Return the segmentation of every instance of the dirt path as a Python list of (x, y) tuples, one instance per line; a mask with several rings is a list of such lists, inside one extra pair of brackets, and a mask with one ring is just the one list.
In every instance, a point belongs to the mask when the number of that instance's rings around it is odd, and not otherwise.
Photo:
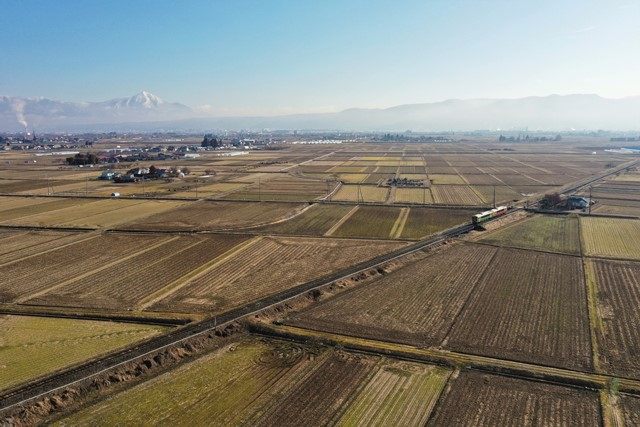
[(398, 239), (401, 235), (407, 221), (408, 216), (411, 208), (402, 208), (390, 232), (389, 237), (393, 239)]
[(327, 231), (324, 235), (325, 237), (329, 237), (343, 224), (359, 209), (360, 205), (356, 205)]
[(262, 235), (253, 239), (243, 242), (205, 264), (179, 278), (145, 298), (139, 304), (137, 309), (143, 310), (174, 293), (183, 287), (191, 280), (203, 274), (244, 250), (262, 240)]

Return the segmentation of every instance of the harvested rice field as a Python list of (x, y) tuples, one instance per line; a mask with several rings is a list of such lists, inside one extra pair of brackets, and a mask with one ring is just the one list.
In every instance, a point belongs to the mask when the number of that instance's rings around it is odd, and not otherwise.
[(396, 424), (417, 426), (426, 423), (449, 376), (448, 370), (427, 365), (353, 354), (337, 350), (305, 347), (290, 343), (255, 339), (242, 341), (225, 346), (216, 352), (203, 358), (81, 410), (60, 421), (60, 425), (109, 425), (134, 424), (143, 419), (150, 424), (192, 425), (197, 424), (236, 425), (262, 425), (295, 426), (314, 420), (314, 424), (358, 425)]
[(505, 226), (482, 236), (478, 241), (501, 246), (507, 246), (520, 248), (580, 255), (580, 239), (579, 220), (577, 216), (553, 215), (536, 215)]
[(298, 215), (288, 220), (277, 223), (255, 230), (259, 232), (289, 235), (300, 235), (321, 236), (328, 232), (331, 228), (350, 212), (354, 207), (349, 205), (327, 204), (316, 204)]
[(585, 260), (586, 278), (594, 290), (595, 308), (593, 325), (598, 343), (599, 365), (604, 372), (614, 375), (640, 379), (640, 361), (637, 356), (640, 352), (640, 313), (637, 309), (640, 305), (640, 263), (603, 260)]
[(603, 217), (583, 217), (580, 218), (580, 224), (584, 255), (588, 256), (640, 260), (640, 220), (636, 219), (609, 218)]
[(350, 240), (318, 238), (273, 237), (258, 237), (249, 241), (236, 251), (208, 268), (196, 274), (189, 280), (178, 284), (149, 302), (151, 310), (170, 311), (219, 313), (283, 291), (313, 279), (327, 275), (334, 271), (356, 264), (401, 247), (401, 243), (364, 240)]
[(0, 390), (10, 388), (58, 370), (115, 350), (161, 333), (168, 329), (164, 327), (103, 321), (96, 321), (8, 315), (0, 317)]
[(602, 425), (597, 392), (576, 389), (561, 386), (469, 371), (462, 373), (450, 383), (450, 388), (441, 400), (431, 420), (431, 424), (444, 426), (463, 425), (513, 425), (564, 425), (597, 426)]
[(330, 235), (334, 237), (345, 237), (352, 238), (356, 237), (363, 238), (372, 238), (389, 239), (394, 238), (392, 231), (396, 223), (399, 219), (402, 209), (395, 207), (371, 206), (360, 206), (353, 214)]
[(389, 193), (389, 188), (369, 185), (344, 185), (332, 196), (331, 200), (338, 201), (367, 202), (375, 202), (382, 203), (386, 201)]
[(186, 204), (178, 208), (151, 215), (139, 221), (133, 221), (121, 227), (128, 229), (153, 230), (201, 230), (238, 229), (262, 226), (289, 218), (296, 215), (305, 208), (306, 204), (292, 203), (209, 201), (200, 201)]
[(62, 307), (76, 307), (121, 310), (132, 310), (139, 309), (143, 303), (168, 289), (178, 286), (199, 271), (207, 268), (230, 251), (247, 240), (248, 236), (234, 235), (202, 236), (172, 235), (156, 244), (148, 246), (129, 256), (125, 256), (110, 263), (108, 269), (98, 268), (75, 277), (67, 279), (59, 283), (53, 282), (51, 287), (34, 295), (28, 300), (28, 304)]

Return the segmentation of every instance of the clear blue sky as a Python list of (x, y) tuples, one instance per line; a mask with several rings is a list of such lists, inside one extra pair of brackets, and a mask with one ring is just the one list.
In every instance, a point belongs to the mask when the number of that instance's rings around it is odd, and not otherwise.
[(596, 93), (613, 98), (640, 94), (640, 0), (556, 0), (470, 1), (440, 0), (401, 1), (295, 0), (228, 1), (56, 0), (30, 1), (0, 0), (0, 95), (41, 96), (63, 100), (92, 101), (128, 96), (144, 89), (170, 101), (179, 101), (192, 106), (209, 105), (219, 114), (265, 114), (338, 110), (351, 107), (380, 107), (453, 98), (502, 97), (574, 93)]

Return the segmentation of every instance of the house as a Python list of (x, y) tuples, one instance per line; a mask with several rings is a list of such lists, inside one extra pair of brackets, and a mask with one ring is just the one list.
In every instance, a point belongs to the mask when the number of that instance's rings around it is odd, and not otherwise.
[(585, 209), (589, 207), (589, 205), (594, 203), (587, 197), (585, 197), (574, 195), (568, 197), (566, 202), (569, 209)]

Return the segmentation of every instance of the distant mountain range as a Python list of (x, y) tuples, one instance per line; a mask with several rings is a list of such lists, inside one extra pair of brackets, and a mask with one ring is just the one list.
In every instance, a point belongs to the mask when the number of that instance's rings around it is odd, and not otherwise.
[(14, 132), (29, 129), (49, 131), (185, 131), (287, 129), (313, 130), (398, 131), (442, 131), (509, 130), (523, 129), (549, 131), (582, 130), (640, 130), (640, 96), (612, 99), (589, 94), (557, 95), (511, 99), (494, 99), (448, 100), (434, 103), (410, 104), (383, 109), (350, 109), (334, 113), (304, 114), (264, 117), (216, 117), (179, 103), (169, 103), (145, 90), (129, 98), (119, 98), (101, 102), (64, 102), (40, 98), (24, 98), (0, 96), (0, 131)]

